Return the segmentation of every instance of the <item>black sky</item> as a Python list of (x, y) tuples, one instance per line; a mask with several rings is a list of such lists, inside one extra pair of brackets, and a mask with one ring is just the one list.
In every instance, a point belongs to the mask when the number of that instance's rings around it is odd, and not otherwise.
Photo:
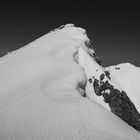
[(60, 3), (48, 4), (43, 3), (41, 4), (34, 3), (30, 4), (1, 4), (0, 7), (0, 56), (2, 56), (6, 53), (21, 47), (33, 41), (39, 37), (47, 33), (51, 30), (65, 24), (69, 23), (73, 23), (77, 26), (85, 28), (89, 37), (95, 44), (95, 49), (96, 53), (103, 61), (106, 66), (120, 63), (129, 62), (134, 64), (140, 66), (140, 20), (140, 10), (139, 5), (130, 3), (102, 3), (98, 4), (85, 2), (76, 4), (68, 1), (64, 3)]

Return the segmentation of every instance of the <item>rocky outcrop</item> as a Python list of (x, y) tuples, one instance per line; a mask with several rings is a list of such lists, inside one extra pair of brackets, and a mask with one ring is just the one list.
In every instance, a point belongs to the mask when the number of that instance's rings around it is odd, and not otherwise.
[(89, 82), (93, 84), (93, 87), (96, 95), (98, 96), (102, 96), (104, 98), (104, 102), (108, 104), (112, 112), (127, 123), (139, 131), (140, 131), (140, 115), (137, 110), (135, 106), (124, 91), (121, 91), (115, 88), (114, 87), (113, 85), (108, 82), (110, 81), (104, 81), (105, 76), (109, 78), (110, 78), (108, 70), (107, 72), (106, 70), (105, 74), (101, 74), (99, 80), (94, 78), (95, 77), (89, 79)]

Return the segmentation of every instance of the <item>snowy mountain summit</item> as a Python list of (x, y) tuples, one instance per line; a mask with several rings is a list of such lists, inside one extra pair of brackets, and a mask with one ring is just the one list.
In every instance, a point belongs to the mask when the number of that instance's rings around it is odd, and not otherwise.
[(116, 66), (103, 67), (102, 62), (99, 57), (96, 56), (92, 42), (87, 36), (85, 30), (79, 27), (75, 27), (73, 24), (68, 24), (52, 31), (24, 47), (5, 56), (0, 59), (0, 139), (5, 140), (45, 140), (43, 139), (52, 140), (118, 140), (122, 139), (127, 140), (140, 140), (140, 134), (139, 132), (140, 128), (140, 106), (139, 108), (140, 100), (139, 95), (140, 87), (138, 84), (140, 73), (140, 69), (131, 64), (120, 64)]

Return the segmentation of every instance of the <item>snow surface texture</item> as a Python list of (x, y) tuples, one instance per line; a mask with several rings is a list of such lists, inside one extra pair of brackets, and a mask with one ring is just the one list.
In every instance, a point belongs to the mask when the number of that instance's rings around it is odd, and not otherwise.
[[(116, 116), (104, 108), (104, 104), (100, 103), (95, 97), (91, 95), (90, 87), (88, 84), (88, 74), (90, 74), (90, 68), (94, 69), (100, 68), (98, 64), (94, 61), (90, 62), (95, 64), (93, 68), (88, 62), (87, 64), (89, 68), (86, 70), (77, 63), (82, 63), (82, 57), (76, 56), (77, 51), (79, 56), (83, 54), (87, 55), (88, 50), (84, 42), (89, 40), (84, 29), (68, 24), (61, 29), (57, 29), (40, 38), (24, 47), (4, 57), (0, 58), (0, 139), (5, 140), (82, 140), (136, 140), (140, 139), (140, 133), (138, 132)], [(85, 98), (82, 96), (84, 93), (84, 87), (89, 98)], [(123, 79), (117, 78), (118, 84)], [(112, 71), (111, 75), (114, 75), (114, 80), (116, 74)], [(98, 73), (94, 76), (98, 77)], [(112, 68), (107, 68), (111, 71)], [(83, 53), (79, 53), (80, 50)], [(85, 61), (83, 65), (86, 65)]]

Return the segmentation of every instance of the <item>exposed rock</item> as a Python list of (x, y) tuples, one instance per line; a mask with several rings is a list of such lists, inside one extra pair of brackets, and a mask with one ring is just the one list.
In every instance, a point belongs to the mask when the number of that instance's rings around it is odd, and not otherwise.
[(89, 78), (89, 82), (92, 83), (92, 78)]
[(100, 75), (100, 80), (103, 80), (105, 76), (104, 72), (103, 74)]
[(116, 70), (120, 70), (120, 67), (115, 67)]
[[(92, 50), (91, 53), (88, 54), (101, 66), (103, 66), (101, 59), (95, 54), (94, 49), (94, 45), (92, 41), (90, 39), (89, 41), (85, 41), (85, 45), (86, 45), (88, 49)], [(92, 54), (92, 52), (93, 52), (93, 53)]]
[[(97, 96), (103, 96), (105, 104), (106, 103), (108, 103), (111, 109), (111, 113), (112, 112), (123, 120), (130, 125), (136, 129), (140, 131), (140, 115), (137, 110), (135, 106), (131, 101), (127, 95), (124, 91), (121, 91), (117, 89), (107, 81), (102, 81), (104, 78), (103, 73), (100, 77), (100, 81), (97, 79), (94, 80), (93, 84), (94, 90)], [(111, 92), (106, 92), (109, 91)]]
[(104, 71), (107, 78), (110, 79), (111, 79), (110, 74), (110, 72), (106, 70), (107, 71)]

